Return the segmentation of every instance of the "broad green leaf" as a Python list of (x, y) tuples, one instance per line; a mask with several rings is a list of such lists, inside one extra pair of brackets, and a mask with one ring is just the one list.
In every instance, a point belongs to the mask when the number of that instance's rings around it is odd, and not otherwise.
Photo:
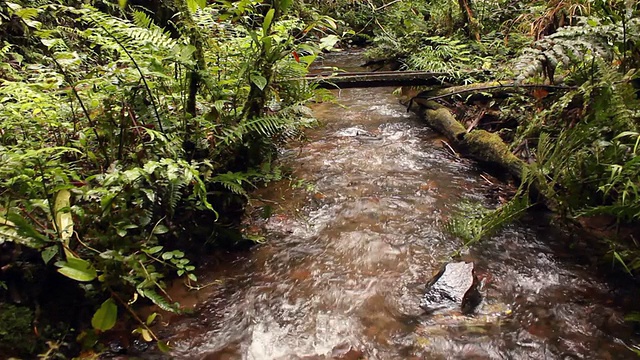
[(20, 215), (16, 213), (8, 213), (6, 220), (14, 224), (15, 224), (15, 228), (18, 235), (35, 240), (41, 245), (51, 241), (44, 235), (36, 230), (25, 218)]
[(264, 90), (267, 84), (267, 79), (264, 77), (260, 75), (256, 74), (251, 74), (250, 77), (251, 82), (257, 86), (260, 90)]
[(204, 8), (206, 5), (206, 0), (186, 0), (187, 4), (187, 8), (188, 7), (190, 12), (194, 13), (195, 12), (200, 8)]
[(94, 314), (92, 318), (91, 323), (94, 329), (102, 331), (106, 331), (111, 329), (115, 325), (117, 318), (117, 313), (118, 311), (117, 306), (113, 300), (110, 298), (103, 302), (98, 310)]
[(153, 234), (158, 235), (167, 233), (169, 230), (167, 226), (160, 224), (153, 229)]
[(119, 5), (121, 9), (124, 9), (126, 7), (128, 0), (118, 0)]
[(321, 38), (320, 41), (319, 47), (324, 50), (328, 50), (332, 49), (339, 40), (339, 38), (335, 35), (328, 35), (328, 36)]
[(97, 276), (97, 271), (88, 261), (81, 259), (73, 257), (68, 257), (66, 262), (60, 262), (55, 265), (59, 266), (58, 272), (72, 279), (77, 281), (86, 282), (94, 280)]
[(269, 10), (265, 16), (264, 21), (262, 26), (263, 30), (263, 36), (267, 36), (272, 22), (275, 14), (275, 8), (274, 10), (273, 8)]

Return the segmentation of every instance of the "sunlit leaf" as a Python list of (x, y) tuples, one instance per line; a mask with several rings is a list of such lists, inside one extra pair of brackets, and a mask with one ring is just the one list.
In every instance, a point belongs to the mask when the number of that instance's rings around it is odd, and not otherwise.
[(148, 342), (154, 341), (153, 340), (153, 339), (149, 330), (142, 328), (144, 329), (140, 329), (140, 333), (144, 340)]

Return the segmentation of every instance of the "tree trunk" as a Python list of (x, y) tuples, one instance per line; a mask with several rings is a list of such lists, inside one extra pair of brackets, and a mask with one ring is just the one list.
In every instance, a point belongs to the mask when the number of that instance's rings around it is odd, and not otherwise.
[(471, 0), (458, 0), (459, 5), (465, 22), (467, 27), (469, 38), (474, 39), (478, 41), (481, 39), (477, 21), (475, 18), (472, 6)]
[[(185, 30), (189, 37), (190, 44), (195, 47), (194, 58), (196, 65), (194, 69), (192, 69), (189, 75), (189, 85), (185, 109), (186, 113), (190, 115), (193, 119), (196, 115), (196, 97), (200, 86), (201, 80), (200, 73), (206, 70), (206, 62), (204, 57), (203, 48), (205, 45), (205, 41), (198, 27), (195, 23), (185, 0), (175, 0), (175, 5), (180, 14), (180, 18), (183, 29)], [(188, 126), (184, 129), (188, 134)]]

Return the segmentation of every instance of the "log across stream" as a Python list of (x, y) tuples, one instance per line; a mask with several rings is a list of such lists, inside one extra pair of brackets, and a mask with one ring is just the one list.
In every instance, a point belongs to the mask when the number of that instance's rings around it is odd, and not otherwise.
[[(419, 306), (426, 283), (462, 244), (443, 230), (443, 225), (461, 201), (480, 202), (490, 206), (497, 205), (490, 195), (500, 181), (490, 184), (474, 162), (452, 156), (442, 144), (441, 137), (398, 103), (390, 88), (333, 90), (340, 104), (316, 104), (313, 109), (323, 126), (308, 132), (308, 141), (285, 150), (281, 162), (295, 169), (295, 189), (286, 181), (272, 184), (254, 193), (246, 231), (265, 235), (264, 243), (242, 253), (226, 254), (221, 262), (214, 259), (198, 276), (208, 286), (198, 292), (173, 291), (174, 298), (193, 307), (193, 315), (165, 316), (155, 330), (174, 347), (171, 354), (148, 354), (150, 358), (215, 359), (630, 359), (635, 355), (627, 348), (640, 340), (623, 320), (624, 314), (638, 309), (636, 289), (619, 287), (590, 266), (589, 253), (570, 246), (580, 239), (549, 224), (544, 214), (534, 214), (470, 249), (460, 260), (474, 262), (483, 301), (467, 316), (455, 310), (426, 314)], [(327, 67), (361, 63), (359, 55), (348, 53), (325, 58)], [(359, 138), (359, 131), (343, 131), (349, 128), (358, 128), (374, 137)]]

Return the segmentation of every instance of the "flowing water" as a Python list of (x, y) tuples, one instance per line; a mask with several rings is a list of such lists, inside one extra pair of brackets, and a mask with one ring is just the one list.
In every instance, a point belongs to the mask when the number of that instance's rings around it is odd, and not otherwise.
[[(322, 126), (307, 133), (308, 141), (285, 152), (282, 162), (291, 166), (303, 181), (297, 190), (278, 182), (256, 192), (253, 212), (273, 213), (267, 220), (254, 219), (249, 230), (266, 232), (266, 242), (219, 264), (212, 264), (200, 277), (209, 287), (182, 297), (196, 309), (193, 315), (167, 318), (159, 333), (173, 344), (171, 357), (181, 359), (607, 359), (631, 359), (635, 356), (626, 346), (638, 341), (632, 329), (623, 323), (624, 314), (635, 306), (635, 297), (611, 285), (568, 245), (576, 238), (551, 226), (543, 214), (534, 214), (530, 220), (512, 226), (471, 249), (462, 258), (474, 262), (482, 284), (483, 301), (471, 316), (452, 311), (427, 316), (418, 306), (425, 284), (460, 246), (460, 241), (443, 232), (443, 224), (463, 199), (493, 204), (497, 180), (483, 174), (472, 162), (452, 156), (439, 137), (402, 106), (389, 88), (334, 90), (340, 105), (325, 103), (312, 107)], [(336, 64), (355, 70), (359, 55), (345, 54), (324, 60), (329, 67)], [(354, 126), (367, 132), (370, 136), (352, 136)]]

